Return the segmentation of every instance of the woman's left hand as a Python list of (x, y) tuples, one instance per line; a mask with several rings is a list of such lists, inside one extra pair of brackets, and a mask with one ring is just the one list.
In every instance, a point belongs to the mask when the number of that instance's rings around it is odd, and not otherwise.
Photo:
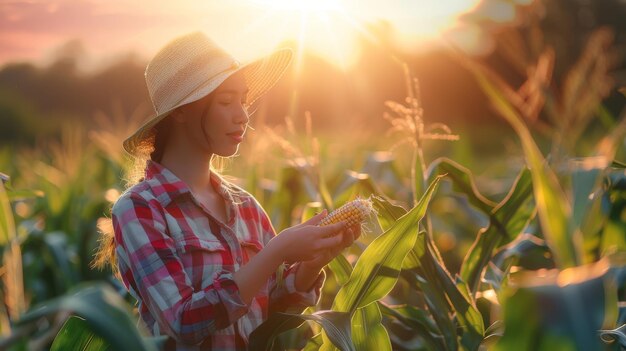
[(360, 223), (351, 227), (345, 229), (338, 235), (342, 235), (342, 241), (336, 246), (329, 250), (323, 252), (313, 258), (313, 259), (301, 262), (301, 265), (306, 266), (306, 268), (319, 271), (331, 261), (345, 249), (351, 246), (355, 240), (359, 238), (361, 234), (361, 228)]

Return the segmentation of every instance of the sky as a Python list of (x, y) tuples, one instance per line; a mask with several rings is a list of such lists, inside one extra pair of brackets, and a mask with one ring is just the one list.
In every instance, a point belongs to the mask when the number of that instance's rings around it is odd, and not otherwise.
[(454, 27), (458, 15), (478, 7), (480, 0), (242, 0), (198, 0), (192, 1), (146, 0), (0, 0), (0, 65), (16, 61), (27, 61), (44, 64), (51, 60), (62, 45), (72, 40), (80, 40), (88, 60), (83, 63), (86, 67), (95, 67), (133, 51), (143, 59), (151, 56), (170, 39), (193, 30), (202, 30), (241, 61), (246, 61), (265, 54), (287, 40), (294, 40), (300, 48), (310, 50), (341, 67), (346, 67), (356, 60), (358, 53), (355, 37), (368, 35), (368, 24), (385, 21), (393, 26), (398, 45), (415, 48), (436, 44), (443, 33)]

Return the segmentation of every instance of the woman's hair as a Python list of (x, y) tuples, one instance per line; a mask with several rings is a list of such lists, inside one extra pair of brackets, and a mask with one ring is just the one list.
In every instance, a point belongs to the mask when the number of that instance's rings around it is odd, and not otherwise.
[[(134, 156), (132, 156), (131, 164), (126, 173), (126, 189), (130, 188), (144, 179), (144, 175), (148, 160), (160, 163), (162, 159), (171, 129), (172, 119), (168, 116), (161, 121), (153, 128), (152, 135), (147, 138), (138, 146)], [(93, 268), (104, 269), (108, 266), (116, 277), (120, 278), (118, 266), (116, 264), (116, 258), (115, 235), (111, 217), (98, 222), (98, 231), (100, 232), (99, 245), (93, 259), (91, 265)]]
[[(133, 157), (131, 165), (126, 174), (126, 189), (128, 189), (144, 179), (145, 169), (149, 160), (160, 164), (172, 129), (172, 119), (168, 116), (158, 123), (152, 130), (152, 135), (144, 140)], [(93, 268), (103, 269), (109, 266), (115, 275), (119, 278), (119, 273), (115, 258), (115, 236), (111, 218), (98, 222), (98, 230), (100, 233), (99, 246), (91, 264)], [(228, 158), (215, 155), (211, 161), (211, 170), (219, 175), (226, 165)], [(202, 114), (206, 114), (213, 101), (214, 93), (211, 93), (204, 98), (205, 104)]]
[(172, 118), (166, 118), (163, 120), (154, 127), (155, 130), (154, 143), (153, 149), (150, 154), (150, 159), (155, 162), (160, 163), (162, 159), (165, 149), (166, 144), (171, 130)]

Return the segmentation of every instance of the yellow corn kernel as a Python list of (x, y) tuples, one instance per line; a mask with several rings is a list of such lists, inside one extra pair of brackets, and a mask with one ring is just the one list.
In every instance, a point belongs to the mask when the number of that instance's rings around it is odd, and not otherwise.
[(374, 210), (371, 200), (359, 198), (345, 204), (339, 208), (333, 211), (322, 220), (319, 225), (322, 226), (328, 225), (342, 221), (346, 221), (347, 225), (350, 226), (363, 223)]

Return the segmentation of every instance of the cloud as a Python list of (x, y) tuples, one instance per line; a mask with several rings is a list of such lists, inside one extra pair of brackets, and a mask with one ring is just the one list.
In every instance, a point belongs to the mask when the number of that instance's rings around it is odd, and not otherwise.
[(57, 47), (68, 41), (77, 39), (83, 41), (88, 49), (103, 52), (126, 50), (132, 46), (133, 38), (147, 28), (152, 27), (157, 23), (164, 28), (184, 21), (183, 20), (152, 10), (147, 5), (145, 11), (130, 8), (120, 1), (99, 2), (95, 1), (65, 1), (0, 1), (0, 35), (0, 63), (10, 60), (42, 60), (52, 48)]
[[(132, 1), (114, 0), (66, 0), (52, 1), (36, 0), (24, 1), (2, 0), (0, 6), (0, 64), (9, 60), (29, 60), (42, 61), (56, 48), (71, 40), (79, 40), (83, 42), (88, 52), (98, 56), (116, 56), (119, 52), (136, 51), (140, 53), (152, 52), (162, 45), (164, 38), (169, 38), (187, 31), (200, 29), (215, 33), (229, 32), (245, 23), (240, 21), (245, 10), (239, 1), (226, 2), (218, 1), (194, 2), (177, 2), (162, 0), (136, 0)], [(228, 35), (224, 33), (223, 38), (230, 39)]]
[(140, 28), (154, 20), (151, 15), (144, 15), (140, 13), (108, 12), (101, 11), (96, 3), (84, 1), (67, 1), (48, 3), (32, 1), (30, 2), (8, 2), (0, 4), (0, 31), (7, 33), (18, 31), (27, 31), (37, 33), (48, 33), (62, 35), (72, 35), (81, 34), (88, 35), (92, 32), (98, 32), (106, 30), (114, 32), (120, 32)]

